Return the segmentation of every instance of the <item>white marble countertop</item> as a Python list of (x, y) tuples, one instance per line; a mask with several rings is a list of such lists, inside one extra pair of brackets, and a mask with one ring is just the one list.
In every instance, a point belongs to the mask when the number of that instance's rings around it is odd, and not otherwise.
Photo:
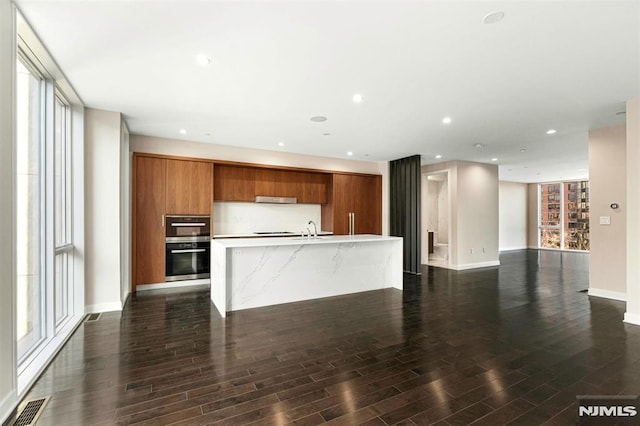
[[(295, 232), (291, 234), (268, 235), (262, 234), (258, 234), (251, 232), (236, 234), (217, 234), (213, 235), (212, 239), (237, 238), (285, 238), (298, 237), (301, 235)], [(333, 235), (333, 232), (327, 231), (318, 231), (317, 235), (322, 236)]]
[(213, 239), (212, 242), (228, 248), (241, 247), (253, 247), (276, 246), (295, 245), (318, 244), (330, 244), (354, 242), (365, 242), (388, 241), (401, 240), (402, 237), (373, 235), (369, 234), (361, 234), (357, 235), (332, 235), (320, 236), (314, 240), (313, 236), (311, 239), (305, 238), (301, 240), (300, 236), (294, 237), (275, 237), (253, 238), (240, 238), (218, 239)]

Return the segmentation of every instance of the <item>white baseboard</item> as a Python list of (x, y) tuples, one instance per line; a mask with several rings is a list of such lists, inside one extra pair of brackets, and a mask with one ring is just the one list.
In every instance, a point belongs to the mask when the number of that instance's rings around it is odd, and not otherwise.
[(626, 302), (626, 293), (619, 292), (607, 290), (593, 288), (589, 288), (588, 293), (589, 296), (593, 296), (598, 297), (610, 299)]
[(205, 285), (210, 285), (210, 278), (201, 279), (178, 281), (168, 282), (164, 283), (150, 284), (141, 284), (136, 286), (136, 291), (141, 291), (159, 289), (175, 288)]
[(18, 405), (19, 401), (17, 397), (16, 389), (12, 389), (0, 402), (0, 424), (4, 424), (4, 422), (8, 420), (9, 416), (11, 415)]
[(455, 265), (451, 264), (449, 265), (449, 269), (459, 270), (463, 270), (479, 268), (495, 266), (499, 266), (500, 264), (499, 260), (494, 261), (480, 262), (475, 263)]
[(635, 314), (627, 312), (626, 312), (624, 316), (624, 322), (636, 325), (640, 325), (640, 314)]
[(117, 311), (122, 311), (122, 302), (109, 302), (111, 303), (106, 303), (90, 305), (85, 306), (85, 313), (97, 313)]

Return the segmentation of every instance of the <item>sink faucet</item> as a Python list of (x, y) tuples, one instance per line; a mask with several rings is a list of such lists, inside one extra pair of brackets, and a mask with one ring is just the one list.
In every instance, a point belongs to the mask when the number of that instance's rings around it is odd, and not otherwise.
[(313, 236), (315, 240), (317, 237), (317, 228), (315, 222), (312, 220), (311, 219), (308, 223), (308, 224), (313, 225)]

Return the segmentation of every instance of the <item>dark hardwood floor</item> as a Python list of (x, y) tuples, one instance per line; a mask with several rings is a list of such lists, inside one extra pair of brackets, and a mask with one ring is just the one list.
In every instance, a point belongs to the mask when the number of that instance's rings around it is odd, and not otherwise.
[(82, 324), (26, 398), (53, 395), (38, 425), (147, 424), (308, 425), (326, 422), (341, 425), (439, 424), (444, 425), (483, 424), (575, 424), (577, 417), (576, 395), (640, 394), (640, 327), (623, 324), (624, 303), (587, 296), (582, 290), (588, 287), (588, 257), (584, 254), (525, 250), (501, 254), (502, 266), (461, 272), (425, 267), (421, 277), (405, 275), (405, 292), (391, 289), (235, 312), (223, 320), (210, 302), (208, 289), (146, 292), (132, 296), (121, 313), (106, 313), (97, 321)]

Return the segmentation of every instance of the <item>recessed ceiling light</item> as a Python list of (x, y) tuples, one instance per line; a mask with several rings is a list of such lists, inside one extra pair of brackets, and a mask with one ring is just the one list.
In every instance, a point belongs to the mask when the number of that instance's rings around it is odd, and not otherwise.
[(476, 143), (475, 145), (474, 143), (474, 147), (479, 148), (484, 148), (485, 145), (481, 143)]
[(179, 132), (180, 134), (185, 135), (187, 134), (187, 130), (185, 129), (180, 129)]
[(349, 151), (347, 153), (348, 156), (352, 156), (353, 154), (353, 152)]
[(495, 157), (490, 160), (493, 162), (499, 161), (498, 160), (498, 158), (495, 158)]
[(330, 132), (326, 132), (321, 135), (325, 136), (329, 136), (332, 134)]
[(442, 155), (436, 155), (435, 158), (437, 159), (441, 159), (442, 157)]
[(526, 152), (526, 148), (521, 148), (520, 151), (522, 153)]
[(484, 16), (481, 21), (485, 24), (492, 24), (496, 23), (500, 21), (504, 18), (504, 12), (500, 11), (492, 11)]
[(278, 142), (278, 146), (283, 147), (285, 146), (285, 143), (283, 142)]
[(626, 111), (620, 111), (615, 113), (617, 114), (615, 115), (625, 115), (626, 113)]
[(360, 94), (354, 94), (352, 98), (353, 102), (356, 103), (360, 103), (362, 100), (362, 95)]
[(556, 133), (557, 131), (554, 129), (549, 129), (546, 133), (547, 135), (551, 135)]
[(327, 117), (323, 116), (314, 116), (310, 118), (311, 121), (316, 122), (323, 122), (327, 120)]
[(207, 55), (203, 54), (199, 54), (195, 56), (196, 63), (201, 66), (204, 67), (206, 67), (210, 65), (211, 64), (211, 60)]
[(442, 123), (445, 124), (450, 124), (452, 120), (451, 119), (450, 117), (445, 117), (442, 119)]

